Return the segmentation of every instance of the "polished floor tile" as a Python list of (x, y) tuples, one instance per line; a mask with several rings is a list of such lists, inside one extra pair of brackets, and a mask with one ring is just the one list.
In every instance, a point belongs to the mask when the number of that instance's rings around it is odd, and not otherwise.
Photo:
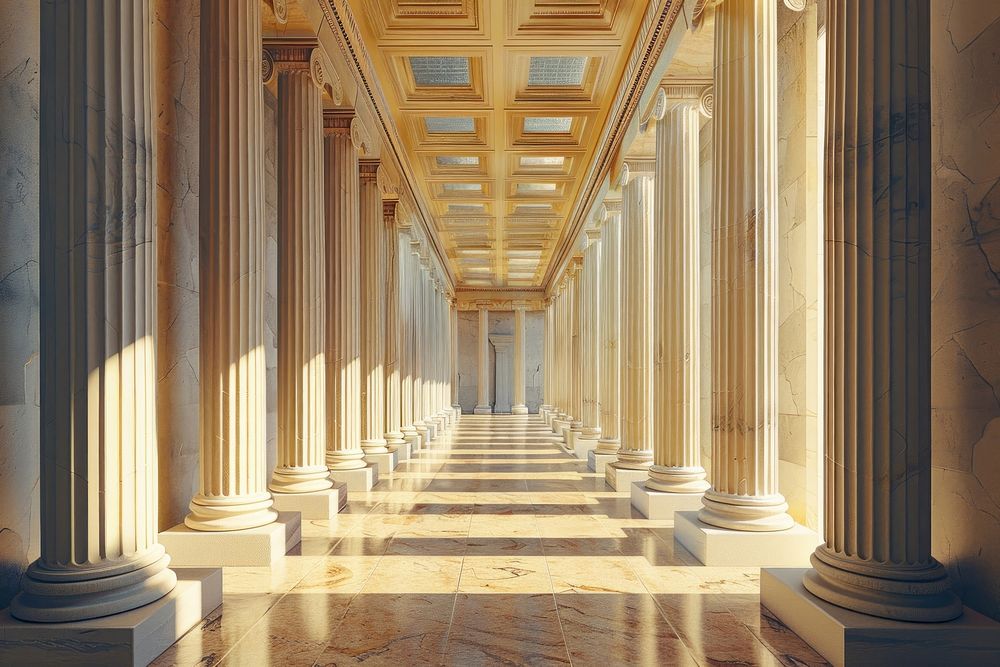
[(673, 539), (672, 521), (648, 521), (634, 511), (627, 493), (615, 493), (581, 461), (565, 453), (538, 417), (465, 416), (457, 427), (383, 477), (370, 493), (350, 493), (348, 510), (330, 521), (304, 521), (302, 543), (274, 568), (225, 568), (223, 605), (158, 658), (155, 665), (324, 665), (448, 665), (471, 667), (494, 665), (691, 665), (825, 665), (823, 659), (759, 604), (759, 572), (752, 568), (704, 567)]

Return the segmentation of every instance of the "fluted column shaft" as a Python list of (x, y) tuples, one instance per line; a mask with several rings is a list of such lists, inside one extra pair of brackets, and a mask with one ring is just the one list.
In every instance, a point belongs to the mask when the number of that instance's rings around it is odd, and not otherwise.
[(620, 446), (620, 345), (619, 336), (621, 324), (620, 301), (620, 249), (621, 203), (616, 201), (606, 204), (608, 211), (607, 216), (601, 227), (600, 311), (600, 359), (601, 381), (599, 396), (599, 408), (601, 432), (595, 452), (609, 455), (616, 454)]
[(478, 312), (478, 338), (477, 342), (478, 354), (478, 373), (477, 390), (478, 394), (476, 411), (489, 414), (492, 410), (489, 401), (489, 342), (488, 338), (489, 326), (489, 310), (484, 306), (480, 306)]
[(195, 530), (224, 531), (258, 527), (277, 519), (267, 487), (266, 444), (266, 382), (264, 324), (265, 238), (263, 211), (263, 110), (261, 18), (259, 5), (238, 0), (202, 1), (200, 24), (200, 94), (202, 118), (200, 126), (199, 261), (199, 404), (200, 440), (198, 493), (193, 497), (185, 524)]
[(582, 257), (574, 260), (570, 289), (571, 301), (570, 335), (571, 339), (569, 363), (570, 411), (573, 418), (570, 425), (572, 431), (581, 432), (583, 425), (583, 391), (582, 387), (583, 377), (583, 335), (582, 337), (584, 299)]
[(600, 437), (600, 412), (599, 407), (600, 371), (599, 306), (600, 308), (598, 283), (602, 251), (598, 230), (587, 230), (589, 242), (584, 255), (583, 284), (584, 290), (582, 301), (581, 328), (582, 419), (583, 425), (581, 438), (595, 440)]
[[(652, 251), (655, 193), (652, 165), (636, 163), (629, 167), (633, 175), (623, 189), (622, 273), (621, 300), (622, 311), (621, 322), (622, 349), (620, 367), (621, 415), (621, 440), (617, 463), (620, 467), (637, 469), (647, 467), (652, 463), (653, 454), (652, 369)], [(637, 167), (645, 170), (637, 173)]]
[(514, 311), (514, 355), (513, 392), (514, 404), (512, 408), (512, 414), (529, 414), (525, 401), (525, 304), (515, 304)]
[(453, 298), (449, 304), (449, 314), (450, 334), (449, 338), (450, 346), (450, 360), (451, 382), (450, 388), (451, 396), (451, 406), (454, 411), (456, 418), (461, 416), (461, 406), (458, 399), (459, 384), (458, 361), (458, 311), (457, 304)]
[(381, 194), (377, 182), (378, 160), (363, 160), (359, 162), (360, 178), (361, 268), (361, 340), (362, 408), (362, 448), (366, 454), (383, 453), (388, 451), (385, 438), (385, 372), (384, 365), (385, 343), (385, 232)]
[(402, 431), (401, 398), (401, 384), (399, 363), (401, 336), (399, 279), (400, 271), (398, 248), (398, 230), (396, 222), (397, 201), (387, 199), (383, 204), (383, 219), (385, 227), (385, 261), (386, 265), (385, 300), (385, 438), (388, 447), (397, 447), (405, 444), (404, 435)]
[(415, 319), (416, 315), (413, 303), (413, 283), (414, 279), (412, 256), (409, 249), (409, 235), (400, 233), (397, 238), (400, 267), (399, 285), (401, 321), (400, 362), (400, 377), (401, 429), (405, 441), (409, 441), (414, 448), (419, 447), (419, 436), (415, 424), (413, 398), (414, 376), (414, 347), (417, 335), (415, 329)]
[(550, 299), (546, 304), (544, 310), (543, 358), (543, 393), (542, 404), (539, 410), (540, 414), (547, 415), (553, 408), (553, 401), (551, 377), (554, 369), (553, 352), (554, 323), (553, 319), (554, 306)]
[(652, 490), (681, 493), (701, 493), (709, 487), (701, 460), (700, 437), (700, 294), (699, 222), (700, 216), (699, 182), (700, 156), (699, 130), (701, 119), (697, 101), (683, 100), (672, 106), (656, 124), (656, 210), (663, 215), (653, 236), (653, 292), (657, 297), (653, 326), (654, 366), (653, 370), (654, 460), (645, 485)]
[(931, 556), (930, 325), (931, 227), (930, 187), (931, 163), (929, 4), (926, 0), (887, 0), (881, 4), (849, 0), (831, 5), (828, 20), (826, 196), (826, 487), (825, 544), (817, 548), (804, 584), (813, 594), (854, 611), (905, 621), (947, 621), (963, 613), (961, 603), (952, 592), (945, 569)]
[(738, 530), (767, 531), (786, 529), (794, 524), (777, 484), (777, 266), (776, 3), (766, 0), (722, 3), (715, 13), (715, 92), (712, 263), (713, 380), (712, 421), (713, 430), (711, 487), (705, 494), (699, 519), (716, 526)]
[(327, 409), (327, 437), (326, 464), (331, 471), (357, 469), (365, 466), (361, 447), (359, 318), (360, 314), (360, 294), (358, 277), (360, 248), (360, 225), (358, 167), (357, 151), (351, 140), (352, 114), (326, 114), (324, 124), (326, 128), (324, 169), (326, 233), (327, 336), (326, 355)]
[(177, 581), (163, 548), (157, 543), (156, 384), (154, 339), (156, 295), (154, 196), (150, 14), (148, 3), (108, 1), (85, 4), (45, 3), (42, 10), (40, 138), (41, 420), (41, 557), (29, 566), (9, 610), (15, 617), (30, 621), (72, 621), (122, 612), (152, 602), (169, 592)]
[(298, 493), (322, 491), (332, 486), (326, 462), (326, 358), (325, 211), (323, 197), (323, 119), (319, 83), (314, 81), (309, 66), (310, 49), (273, 50), (278, 70), (278, 326), (277, 463), (269, 486), (273, 492)]
[(426, 314), (423, 303), (423, 272), (420, 265), (419, 241), (411, 240), (409, 246), (409, 252), (411, 264), (411, 295), (414, 312), (414, 337), (412, 342), (413, 360), (413, 401), (414, 427), (425, 442), (429, 439), (429, 428), (424, 419), (426, 415), (423, 406), (423, 398), (424, 370), (427, 364), (424, 354), (424, 346), (427, 334), (426, 325)]

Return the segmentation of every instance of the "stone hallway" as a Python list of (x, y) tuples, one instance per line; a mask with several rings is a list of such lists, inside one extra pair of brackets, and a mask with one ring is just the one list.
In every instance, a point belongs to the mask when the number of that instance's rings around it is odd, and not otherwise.
[(156, 665), (552, 665), (820, 665), (824, 660), (758, 605), (758, 576), (756, 568), (705, 568), (673, 541), (671, 523), (646, 521), (632, 510), (627, 494), (612, 492), (583, 462), (568, 455), (537, 416), (465, 416), (451, 434), (418, 452), (368, 494), (352, 494), (349, 510), (332, 521), (304, 522), (301, 548), (273, 568), (225, 568), (225, 603), (157, 660)]

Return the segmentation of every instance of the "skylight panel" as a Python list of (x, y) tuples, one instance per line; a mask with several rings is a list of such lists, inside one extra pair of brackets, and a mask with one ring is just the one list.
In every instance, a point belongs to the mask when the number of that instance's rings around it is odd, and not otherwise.
[(524, 118), (524, 133), (568, 133), (571, 127), (572, 117), (558, 117), (530, 116)]
[(445, 56), (409, 56), (409, 62), (414, 81), (419, 86), (470, 86), (469, 60), (465, 57)]
[(424, 118), (426, 131), (431, 134), (472, 133), (475, 131), (474, 118), (457, 116), (455, 117), (433, 117), (429, 116)]
[(582, 86), (587, 56), (531, 56), (529, 66), (528, 86)]

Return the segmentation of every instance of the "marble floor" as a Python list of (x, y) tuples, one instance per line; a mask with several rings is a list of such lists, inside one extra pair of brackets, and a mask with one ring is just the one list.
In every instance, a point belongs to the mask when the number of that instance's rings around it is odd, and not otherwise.
[(823, 665), (823, 659), (759, 605), (757, 569), (704, 567), (673, 540), (671, 522), (649, 522), (632, 510), (627, 494), (614, 492), (582, 462), (565, 453), (537, 416), (465, 416), (453, 432), (401, 465), (369, 494), (351, 494), (349, 510), (332, 521), (304, 522), (302, 544), (276, 568), (225, 568), (223, 606), (162, 655), (154, 665), (602, 665)]

